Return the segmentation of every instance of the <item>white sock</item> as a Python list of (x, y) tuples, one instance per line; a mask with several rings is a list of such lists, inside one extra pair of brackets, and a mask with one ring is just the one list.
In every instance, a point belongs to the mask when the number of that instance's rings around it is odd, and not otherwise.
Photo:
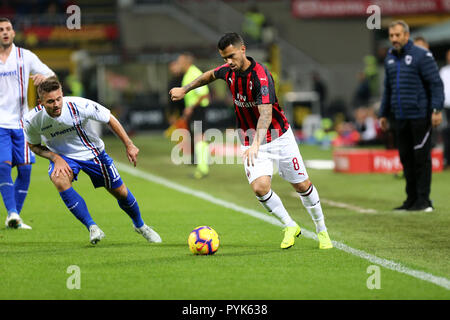
[(315, 187), (311, 184), (306, 192), (299, 193), (300, 197), (303, 204), (306, 209), (310, 215), (312, 219), (315, 224), (317, 233), (327, 230), (324, 220), (324, 216), (322, 210), (320, 202), (319, 195)]
[(297, 225), (293, 219), (290, 216), (283, 205), (278, 195), (274, 192), (271, 189), (267, 194), (261, 197), (257, 197), (257, 198), (265, 209), (276, 216), (284, 225), (286, 227), (291, 227)]

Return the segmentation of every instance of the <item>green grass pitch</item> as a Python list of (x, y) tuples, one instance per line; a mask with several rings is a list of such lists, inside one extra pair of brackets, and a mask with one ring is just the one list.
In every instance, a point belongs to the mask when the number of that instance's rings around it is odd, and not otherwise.
[[(0, 226), (0, 299), (161, 299), (166, 300), (253, 299), (450, 299), (450, 291), (441, 286), (380, 266), (380, 289), (368, 289), (367, 280), (371, 276), (366, 269), (374, 263), (337, 249), (319, 250), (317, 241), (301, 236), (290, 250), (279, 249), (282, 238), (281, 228), (255, 218), (121, 171), (122, 178), (138, 200), (144, 221), (155, 228), (164, 241), (160, 244), (150, 244), (134, 231), (129, 217), (120, 210), (115, 199), (103, 189), (94, 190), (87, 175), (81, 173), (74, 187), (85, 199), (95, 221), (107, 235), (97, 246), (90, 245), (88, 231), (65, 207), (56, 190), (48, 179), (46, 159), (38, 159), (33, 169), (31, 186), (22, 214), (24, 222), (32, 226), (34, 230), (8, 230)], [(450, 172), (433, 174), (432, 195), (436, 209), (433, 213), (395, 213), (389, 210), (403, 201), (404, 181), (389, 175), (345, 175), (326, 170), (309, 170), (309, 174), (322, 199), (327, 226), (332, 239), (384, 259), (398, 262), (408, 268), (446, 279), (450, 277), (450, 244), (449, 235), (450, 209), (449, 188)], [(189, 177), (194, 167), (188, 165), (174, 166), (170, 160), (171, 143), (158, 135), (142, 136), (133, 139), (140, 150), (138, 168), (194, 190), (202, 191), (228, 202), (264, 213), (248, 185), (241, 165), (211, 165), (211, 175), (199, 182)], [(198, 225), (210, 225), (220, 234), (221, 246), (214, 256), (193, 256), (186, 243), (190, 231)], [(314, 231), (312, 221), (288, 183), (275, 175), (272, 187), (280, 196), (294, 219), (306, 230)], [(126, 163), (124, 148), (115, 137), (106, 137), (107, 152), (118, 162)], [(331, 152), (308, 146), (300, 146), (304, 159), (331, 159)], [(67, 283), (71, 276), (67, 271), (69, 266), (78, 266), (80, 271), (80, 289), (68, 289)], [(376, 213), (363, 213), (330, 205), (329, 200), (376, 210)], [(5, 211), (2, 205), (1, 218), (5, 219)]]

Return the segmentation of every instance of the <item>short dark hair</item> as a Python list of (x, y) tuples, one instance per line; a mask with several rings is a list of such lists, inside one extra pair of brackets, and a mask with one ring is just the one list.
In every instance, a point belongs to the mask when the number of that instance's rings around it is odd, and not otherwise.
[(56, 76), (51, 76), (46, 79), (38, 86), (37, 90), (39, 98), (43, 98), (44, 93), (48, 93), (59, 89), (62, 87), (61, 84)]
[(0, 17), (0, 22), (8, 22), (12, 24), (11, 20), (5, 17)]
[(234, 32), (232, 33), (227, 33), (221, 37), (221, 38), (218, 43), (218, 48), (219, 50), (223, 50), (229, 46), (230, 45), (236, 46), (244, 45), (244, 41), (240, 35)]

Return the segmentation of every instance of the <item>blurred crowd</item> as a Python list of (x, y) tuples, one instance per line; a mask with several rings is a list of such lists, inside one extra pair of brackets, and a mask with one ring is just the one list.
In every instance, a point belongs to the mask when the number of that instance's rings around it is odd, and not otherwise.
[(16, 15), (39, 14), (46, 14), (65, 13), (67, 7), (75, 3), (77, 1), (67, 0), (4, 0), (0, 0), (0, 16), (8, 17), (12, 19)]

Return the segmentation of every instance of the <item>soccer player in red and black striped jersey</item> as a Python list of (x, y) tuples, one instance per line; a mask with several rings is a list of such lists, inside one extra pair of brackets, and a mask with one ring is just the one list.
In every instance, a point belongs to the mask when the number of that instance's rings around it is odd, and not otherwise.
[(303, 204), (315, 223), (319, 241), (319, 248), (324, 249), (332, 248), (332, 243), (327, 232), (318, 192), (309, 179), (296, 141), (287, 119), (277, 100), (273, 78), (267, 68), (250, 57), (246, 56), (246, 47), (241, 37), (236, 33), (227, 33), (219, 41), (218, 46), (219, 52), (226, 64), (204, 73), (195, 80), (183, 87), (172, 88), (169, 93), (173, 101), (182, 99), (187, 92), (194, 89), (207, 84), (219, 78), (226, 82), (233, 96), (234, 106), (239, 134), (242, 144), (245, 170), (249, 183), (261, 204), (271, 213), (281, 220), (284, 226), (284, 238), (281, 244), (281, 248), (286, 249), (292, 247), (301, 230), (297, 223), (290, 217), (278, 195), (271, 188), (271, 183), (274, 163), (278, 167), (280, 176), (289, 182), (299, 194)]

